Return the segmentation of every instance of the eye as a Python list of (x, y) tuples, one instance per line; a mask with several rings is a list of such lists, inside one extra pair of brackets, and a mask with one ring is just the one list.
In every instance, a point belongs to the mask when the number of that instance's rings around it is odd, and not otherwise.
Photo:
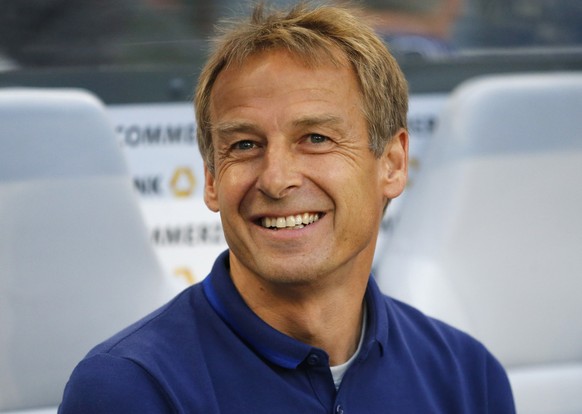
[(242, 150), (242, 151), (254, 149), (256, 145), (253, 141), (247, 140), (242, 140), (233, 144), (232, 148), (235, 150)]
[(320, 144), (324, 143), (329, 140), (329, 138), (323, 135), (317, 134), (310, 134), (308, 137), (308, 141), (313, 144)]
[(318, 154), (325, 153), (329, 151), (335, 147), (335, 143), (334, 139), (328, 136), (317, 133), (309, 133), (302, 136), (300, 143), (300, 147), (304, 151), (308, 153)]

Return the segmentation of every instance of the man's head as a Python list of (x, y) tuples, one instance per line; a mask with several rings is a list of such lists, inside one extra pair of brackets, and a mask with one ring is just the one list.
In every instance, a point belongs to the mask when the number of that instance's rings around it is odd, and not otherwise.
[(220, 212), (225, 237), (230, 249), (231, 272), (236, 285), (248, 287), (260, 280), (275, 285), (311, 286), (333, 280), (332, 285), (345, 282), (353, 276), (361, 283), (369, 274), (383, 211), (389, 200), (399, 195), (406, 182), (408, 135), (405, 128), (406, 86), (398, 67), (378, 38), (345, 9), (329, 7), (310, 9), (301, 4), (287, 14), (264, 15), (260, 8), (255, 11), (253, 22), (236, 26), (224, 35), (218, 49), (202, 74), (196, 98), (200, 146), (205, 160), (205, 202), (212, 211)]
[(346, 59), (354, 71), (359, 83), (363, 113), (367, 121), (370, 149), (379, 157), (388, 141), (401, 128), (406, 128), (406, 118), (408, 106), (406, 81), (397, 63), (374, 32), (346, 8), (327, 6), (311, 7), (305, 2), (301, 2), (289, 11), (266, 13), (262, 4), (256, 7), (249, 21), (235, 23), (226, 29), (216, 42), (216, 47), (201, 74), (195, 97), (198, 143), (203, 158), (210, 172), (214, 173), (214, 149), (212, 143), (212, 123), (210, 117), (210, 104), (212, 88), (219, 73), (228, 67), (241, 65), (251, 56), (266, 51), (285, 50), (298, 57), (309, 66), (315, 67), (322, 62), (331, 62), (341, 66), (340, 60)]

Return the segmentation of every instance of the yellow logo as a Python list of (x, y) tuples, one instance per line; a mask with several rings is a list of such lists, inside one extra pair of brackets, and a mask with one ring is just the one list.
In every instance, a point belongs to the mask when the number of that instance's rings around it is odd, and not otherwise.
[(187, 167), (178, 167), (172, 177), (170, 183), (170, 187), (175, 197), (180, 198), (190, 197), (193, 193), (196, 185), (196, 181), (193, 173), (191, 169)]
[(194, 284), (196, 282), (196, 278), (191, 270), (187, 267), (182, 267), (174, 270), (174, 275), (184, 280), (190, 285)]

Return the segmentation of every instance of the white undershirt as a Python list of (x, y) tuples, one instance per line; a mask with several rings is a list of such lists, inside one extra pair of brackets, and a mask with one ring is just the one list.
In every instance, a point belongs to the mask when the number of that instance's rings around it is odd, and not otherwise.
[(338, 390), (345, 374), (348, 369), (356, 359), (361, 349), (364, 337), (366, 332), (367, 326), (367, 306), (364, 306), (362, 325), (359, 342), (356, 350), (349, 360), (344, 363), (340, 365), (334, 366), (330, 366), (330, 368), (335, 386), (336, 390)]

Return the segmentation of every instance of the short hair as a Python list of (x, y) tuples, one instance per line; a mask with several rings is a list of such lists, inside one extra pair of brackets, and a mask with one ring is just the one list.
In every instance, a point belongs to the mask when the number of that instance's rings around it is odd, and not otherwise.
[[(347, 6), (315, 5), (302, 1), (288, 10), (267, 10), (261, 2), (254, 9), (250, 19), (227, 22), (215, 40), (215, 48), (201, 72), (195, 94), (195, 103), (198, 145), (202, 156), (210, 172), (214, 174), (214, 150), (212, 140), (212, 126), (210, 116), (211, 94), (214, 83), (222, 70), (233, 65), (242, 65), (249, 56), (265, 51), (283, 49), (298, 57), (308, 66), (317, 67), (323, 55), (334, 64), (340, 64), (341, 59), (345, 58), (356, 74), (361, 92), (362, 111), (367, 123), (370, 149), (378, 158), (382, 154), (386, 144), (401, 128), (407, 128), (408, 88), (402, 71), (384, 43), (365, 22), (357, 17), (358, 11)], [(344, 56), (337, 60), (338, 51)]]

